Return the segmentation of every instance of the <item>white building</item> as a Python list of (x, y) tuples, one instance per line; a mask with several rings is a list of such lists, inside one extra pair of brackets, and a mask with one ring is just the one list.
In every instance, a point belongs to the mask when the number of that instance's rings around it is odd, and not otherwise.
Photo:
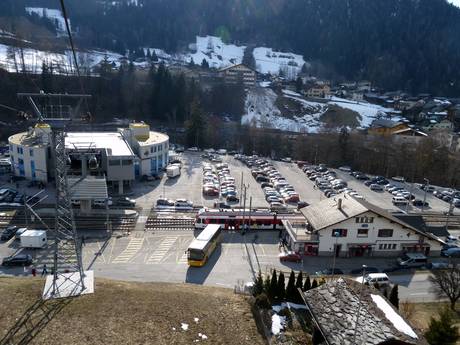
[[(153, 175), (164, 169), (168, 162), (169, 137), (165, 134), (151, 131), (148, 125), (143, 123), (131, 123), (128, 128), (120, 129), (115, 132), (71, 132), (67, 134), (65, 142), (70, 159), (69, 175), (82, 175), (104, 176), (109, 184), (122, 193), (125, 186), (129, 186), (135, 178), (144, 175)], [(9, 138), (10, 153), (13, 173), (17, 176), (21, 176), (27, 179), (48, 182), (53, 176), (53, 163), (50, 145), (51, 128), (46, 124), (38, 124), (27, 132), (15, 134)], [(89, 160), (94, 157), (97, 161), (97, 167), (90, 168)]]
[(439, 255), (443, 242), (431, 233), (425, 232), (406, 223), (384, 210), (363, 200), (359, 200), (345, 194), (342, 194), (333, 198), (324, 200), (315, 205), (300, 209), (305, 218), (305, 222), (293, 223), (284, 220), (287, 240), (292, 249), (305, 255), (335, 256), (342, 257), (369, 256), (397, 256), (404, 252), (420, 252), (426, 255)]

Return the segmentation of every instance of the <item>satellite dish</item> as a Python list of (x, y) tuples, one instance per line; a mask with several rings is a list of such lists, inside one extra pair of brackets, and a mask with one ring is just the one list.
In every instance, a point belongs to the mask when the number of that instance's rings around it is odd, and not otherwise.
[(96, 170), (99, 166), (97, 159), (95, 156), (91, 156), (91, 158), (89, 160), (88, 165), (90, 170)]

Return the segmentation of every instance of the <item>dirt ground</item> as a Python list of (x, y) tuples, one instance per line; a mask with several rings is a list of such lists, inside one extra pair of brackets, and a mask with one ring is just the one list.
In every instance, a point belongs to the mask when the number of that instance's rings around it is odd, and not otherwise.
[[(251, 345), (266, 344), (257, 330), (249, 305), (243, 296), (233, 294), (232, 290), (184, 284), (137, 283), (96, 279), (95, 294), (78, 297), (66, 306), (44, 329), (31, 344), (63, 345), (104, 344), (186, 344), (194, 343)], [(2, 298), (0, 305), (0, 340), (17, 318), (40, 296), (44, 280), (37, 278), (0, 278), (0, 294)], [(182, 330), (182, 323), (189, 325), (187, 330)]]

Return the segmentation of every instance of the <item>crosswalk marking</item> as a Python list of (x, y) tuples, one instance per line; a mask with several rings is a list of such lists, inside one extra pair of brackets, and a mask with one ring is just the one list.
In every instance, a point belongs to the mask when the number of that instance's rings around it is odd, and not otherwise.
[(130, 261), (134, 256), (142, 247), (144, 240), (144, 238), (132, 238), (128, 244), (125, 250), (115, 258), (112, 262), (113, 263), (126, 263)]
[(161, 261), (176, 241), (178, 238), (178, 236), (169, 236), (164, 239), (155, 250), (152, 255), (148, 258), (146, 263), (149, 264), (153, 264), (160, 263)]
[(187, 255), (185, 252), (179, 259), (177, 262), (177, 264), (187, 264), (188, 260), (187, 262)]

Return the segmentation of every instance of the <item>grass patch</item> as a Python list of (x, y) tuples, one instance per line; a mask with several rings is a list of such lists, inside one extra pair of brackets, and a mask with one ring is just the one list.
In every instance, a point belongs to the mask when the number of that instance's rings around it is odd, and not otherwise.
[[(234, 294), (233, 290), (185, 284), (141, 283), (96, 279), (95, 294), (82, 296), (76, 299), (61, 311), (34, 340), (32, 344), (64, 345), (103, 344), (192, 344), (198, 339), (202, 342), (212, 344), (264, 344), (264, 340), (258, 332), (249, 305), (244, 297)], [(3, 297), (0, 307), (0, 339), (4, 335), (14, 322), (40, 295), (44, 283), (41, 278), (0, 278), (0, 292)], [(188, 331), (181, 330), (181, 323), (188, 324)], [(207, 335), (206, 341), (199, 338), (198, 332)], [(195, 323), (194, 318), (200, 319)]]
[(322, 116), (321, 114), (320, 120), (331, 127), (337, 127), (348, 126), (352, 128), (357, 128), (360, 124), (361, 115), (358, 113), (349, 109), (342, 108), (336, 105), (330, 104), (326, 112)]

